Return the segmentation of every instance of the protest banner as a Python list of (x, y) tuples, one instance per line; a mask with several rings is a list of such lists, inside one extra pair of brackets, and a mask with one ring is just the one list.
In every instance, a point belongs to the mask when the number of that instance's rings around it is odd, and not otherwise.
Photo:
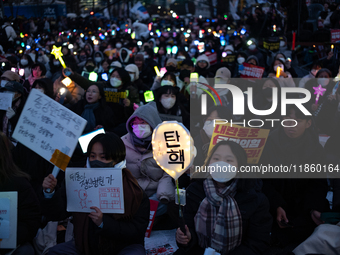
[(18, 194), (15, 190), (15, 192), (0, 192), (0, 249), (12, 249), (16, 248), (17, 244), (17, 218), (18, 198)]
[(149, 224), (146, 231), (145, 236), (145, 237), (149, 238), (151, 234), (154, 221), (159, 202), (154, 200), (150, 199), (150, 211)]
[(241, 78), (257, 79), (261, 78), (264, 72), (264, 68), (262, 67), (252, 65), (248, 63), (243, 63), (244, 68), (242, 72), (241, 70)]
[(124, 199), (122, 179), (122, 169), (114, 168), (67, 168), (65, 174), (67, 201), (67, 211), (72, 212), (86, 212), (88, 213), (94, 211), (89, 207), (96, 206), (104, 213), (113, 213), (124, 214)]
[(12, 106), (12, 102), (13, 94), (7, 93), (0, 93), (0, 110), (6, 110), (10, 107)]
[(35, 152), (39, 155), (59, 168), (65, 170), (76, 146), (79, 138), (85, 128), (87, 121), (81, 117), (36, 89), (32, 89), (25, 105), (13, 134), (13, 138)]
[(236, 55), (234, 54), (228, 54), (225, 56), (224, 57), (222, 53), (222, 57), (221, 62), (232, 63), (234, 63), (236, 58)]
[(120, 103), (123, 104), (123, 100), (128, 97), (128, 91), (121, 92), (117, 92), (116, 89), (110, 88), (105, 88), (104, 90), (106, 102)]
[(236, 143), (240, 144), (242, 148), (246, 151), (248, 158), (248, 164), (256, 164), (258, 163), (264, 148), (267, 139), (269, 134), (270, 129), (251, 128), (234, 125), (228, 124), (216, 124), (210, 143), (208, 154), (208, 156), (210, 151), (218, 142), (227, 140), (236, 142)]
[(340, 29), (331, 29), (331, 43), (336, 43), (340, 41)]
[(217, 63), (217, 53), (204, 52), (206, 53), (204, 54), (208, 57), (210, 65), (213, 65)]

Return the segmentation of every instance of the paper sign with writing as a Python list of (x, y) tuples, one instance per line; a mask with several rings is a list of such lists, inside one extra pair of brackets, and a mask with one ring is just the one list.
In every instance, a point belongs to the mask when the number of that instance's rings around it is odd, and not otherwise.
[(154, 200), (150, 199), (150, 209), (149, 224), (146, 231), (145, 236), (145, 237), (149, 238), (151, 234), (154, 221), (159, 202)]
[(213, 65), (217, 63), (217, 54), (215, 53), (205, 52), (205, 54), (208, 58), (211, 66), (212, 65)]
[(13, 94), (7, 93), (0, 93), (0, 110), (6, 110), (10, 107), (12, 106), (12, 102)]
[(234, 54), (228, 54), (228, 55), (224, 57), (222, 56), (221, 62), (232, 63), (234, 63), (236, 58), (236, 55)]
[(122, 170), (117, 168), (67, 168), (65, 173), (67, 200), (67, 211), (72, 212), (92, 212), (91, 206), (96, 206), (104, 213), (113, 213), (124, 214), (124, 199), (122, 179)]
[(209, 152), (218, 142), (227, 140), (236, 142), (236, 143), (240, 144), (242, 148), (246, 151), (248, 158), (248, 164), (257, 164), (260, 158), (266, 142), (270, 129), (250, 128), (244, 127), (236, 125), (232, 125), (229, 123), (226, 124), (216, 124), (214, 130), (210, 143)]
[(121, 103), (122, 105), (124, 99), (128, 97), (128, 92), (126, 91), (122, 92), (118, 92), (114, 91), (116, 89), (105, 88), (104, 90), (106, 102)]
[(331, 43), (335, 43), (340, 41), (340, 29), (332, 29), (331, 32)]
[(243, 63), (244, 68), (242, 72), (241, 70), (241, 78), (248, 78), (252, 79), (257, 78), (261, 78), (263, 74), (264, 70), (264, 68), (263, 67), (255, 66), (251, 65), (247, 63)]
[(21, 143), (35, 152), (45, 159), (63, 170), (65, 170), (69, 160), (86, 125), (87, 121), (52, 99), (35, 89), (32, 89), (20, 117), (13, 135), (13, 137)]
[(16, 248), (17, 240), (17, 212), (18, 204), (17, 206), (18, 192), (0, 192), (0, 248), (12, 249)]

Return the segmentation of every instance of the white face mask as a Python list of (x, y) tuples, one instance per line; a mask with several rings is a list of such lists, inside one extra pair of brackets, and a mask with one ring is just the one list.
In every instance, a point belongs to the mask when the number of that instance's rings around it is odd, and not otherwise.
[(94, 58), (95, 62), (100, 63), (102, 59), (101, 57), (96, 57)]
[(20, 61), (21, 65), (26, 66), (28, 64), (28, 60), (24, 59), (21, 59)]
[(135, 75), (133, 74), (129, 74), (131, 81), (132, 82), (136, 81), (135, 80)]
[(274, 66), (274, 71), (276, 72), (278, 67), (282, 68), (280, 69), (283, 70), (283, 65), (281, 64), (279, 65)]
[(205, 121), (203, 128), (203, 129), (209, 138), (211, 138), (214, 130), (214, 122), (211, 120), (207, 121)]
[(162, 80), (161, 85), (162, 86), (173, 86), (173, 82), (168, 80)]
[(329, 79), (327, 78), (318, 78), (317, 80), (317, 84), (319, 84), (323, 87), (327, 86), (329, 82)]
[(249, 47), (250, 50), (255, 50), (256, 49), (256, 45), (255, 44), (251, 44)]
[(284, 47), (285, 45), (285, 41), (280, 41), (280, 47)]
[(147, 124), (137, 124), (139, 125), (134, 125), (133, 127), (133, 131), (134, 133), (137, 137), (142, 139), (143, 138), (149, 137), (152, 133), (150, 126)]
[(167, 110), (172, 108), (174, 105), (176, 101), (176, 98), (168, 97), (170, 98), (163, 98), (161, 99), (161, 103), (166, 110), (167, 108)]
[(241, 57), (237, 58), (238, 65), (239, 63), (240, 65), (244, 63), (245, 62), (245, 58), (244, 57)]
[(0, 86), (2, 87), (6, 87), (4, 86), (9, 82), (6, 80), (1, 80)]
[(123, 82), (115, 77), (114, 78), (110, 78), (110, 85), (113, 87), (119, 87), (122, 83)]
[(122, 46), (122, 44), (121, 43), (117, 43), (116, 46), (116, 48), (121, 48)]
[(211, 169), (215, 169), (215, 171), (211, 171), (210, 174), (214, 181), (221, 183), (225, 183), (235, 178), (235, 177), (237, 173), (237, 168), (234, 166), (233, 166), (226, 162), (222, 161), (217, 161), (219, 162), (215, 162), (209, 165), (210, 167), (214, 167)]

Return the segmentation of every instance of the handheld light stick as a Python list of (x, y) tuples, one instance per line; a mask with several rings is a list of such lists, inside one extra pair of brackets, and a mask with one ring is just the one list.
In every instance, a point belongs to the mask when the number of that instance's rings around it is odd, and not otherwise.
[(321, 85), (317, 86), (319, 87), (313, 87), (314, 91), (315, 90), (314, 94), (316, 95), (316, 100), (315, 104), (318, 104), (318, 102), (320, 95), (322, 96), (326, 90), (324, 87), (323, 89)]
[(53, 47), (51, 54), (53, 54), (55, 57), (55, 59), (58, 59), (63, 67), (63, 68), (67, 68), (66, 67), (64, 60), (62, 59), (63, 53), (61, 51), (62, 47), (56, 47), (54, 44)]
[(276, 77), (279, 78), (280, 77), (281, 69), (280, 67), (277, 67)]

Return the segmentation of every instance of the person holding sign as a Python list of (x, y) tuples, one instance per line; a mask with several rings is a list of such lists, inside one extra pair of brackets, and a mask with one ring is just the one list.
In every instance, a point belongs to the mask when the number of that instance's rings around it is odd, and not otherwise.
[(44, 78), (46, 73), (46, 68), (43, 64), (38, 62), (38, 63), (33, 64), (31, 70), (31, 75), (26, 79), (24, 84), (23, 85), (29, 94), (30, 90), (31, 91), (33, 84), (37, 79)]
[(128, 132), (122, 139), (126, 147), (127, 154), (126, 158), (127, 164), (127, 168), (130, 170), (150, 199), (160, 201), (156, 214), (156, 217), (166, 213), (167, 209), (167, 204), (175, 199), (174, 191), (175, 187), (170, 176), (167, 174), (158, 166), (153, 157), (152, 147), (151, 142), (153, 129), (162, 122), (158, 114), (155, 102), (151, 102), (143, 106), (139, 107), (129, 119), (126, 124)]
[[(292, 75), (286, 70), (285, 63), (280, 59), (275, 59), (272, 64), (269, 72), (268, 77), (272, 78), (277, 77), (281, 87), (294, 87), (296, 86), (293, 79), (292, 80)], [(280, 68), (279, 72), (278, 69), (278, 68)], [(277, 75), (278, 73), (278, 77)]]
[[(7, 138), (4, 133), (0, 132), (0, 192), (14, 191), (18, 191), (18, 217), (16, 233), (17, 239), (17, 246), (20, 246), (12, 255), (19, 254), (34, 255), (35, 253), (31, 243), (37, 232), (40, 225), (41, 215), (39, 201), (32, 187), (29, 182), (29, 175), (21, 171), (15, 164), (12, 159), (11, 150), (11, 143)], [(5, 253), (10, 252), (7, 250), (0, 250), (1, 253)], [(0, 239), (0, 247), (2, 242)]]
[[(179, 247), (183, 254), (203, 254), (205, 249), (210, 247), (221, 254), (261, 254), (268, 248), (272, 218), (269, 212), (269, 204), (267, 198), (261, 192), (261, 182), (256, 179), (238, 179), (237, 169), (247, 164), (247, 155), (243, 148), (237, 143), (230, 141), (221, 141), (215, 145), (206, 159), (203, 168), (208, 166), (214, 169), (205, 173), (206, 179), (197, 179), (189, 185), (186, 195), (186, 204), (184, 214), (184, 220), (186, 224), (186, 233), (184, 233), (178, 228), (176, 232), (176, 240)], [(231, 169), (222, 173), (217, 167)]]
[[(139, 185), (137, 181), (126, 167), (125, 162), (126, 152), (124, 144), (118, 136), (112, 133), (108, 133), (95, 136), (88, 145), (87, 153), (88, 159), (87, 167), (92, 168), (122, 168), (123, 180), (124, 204), (125, 210), (124, 214), (103, 214), (99, 208), (95, 206), (91, 207), (92, 213), (73, 213), (74, 235), (74, 242), (72, 241), (56, 245), (49, 250), (49, 255), (82, 254), (96, 255), (117, 254), (123, 254), (140, 255), (145, 254), (144, 243), (144, 236), (149, 222), (150, 206), (148, 198)], [(60, 189), (56, 189), (56, 180), (52, 175), (48, 175), (42, 184), (44, 195), (42, 199), (42, 206), (46, 216), (51, 220), (60, 220), (67, 217), (66, 208), (66, 190), (64, 184)], [(46, 189), (50, 189), (52, 193), (46, 193)]]

